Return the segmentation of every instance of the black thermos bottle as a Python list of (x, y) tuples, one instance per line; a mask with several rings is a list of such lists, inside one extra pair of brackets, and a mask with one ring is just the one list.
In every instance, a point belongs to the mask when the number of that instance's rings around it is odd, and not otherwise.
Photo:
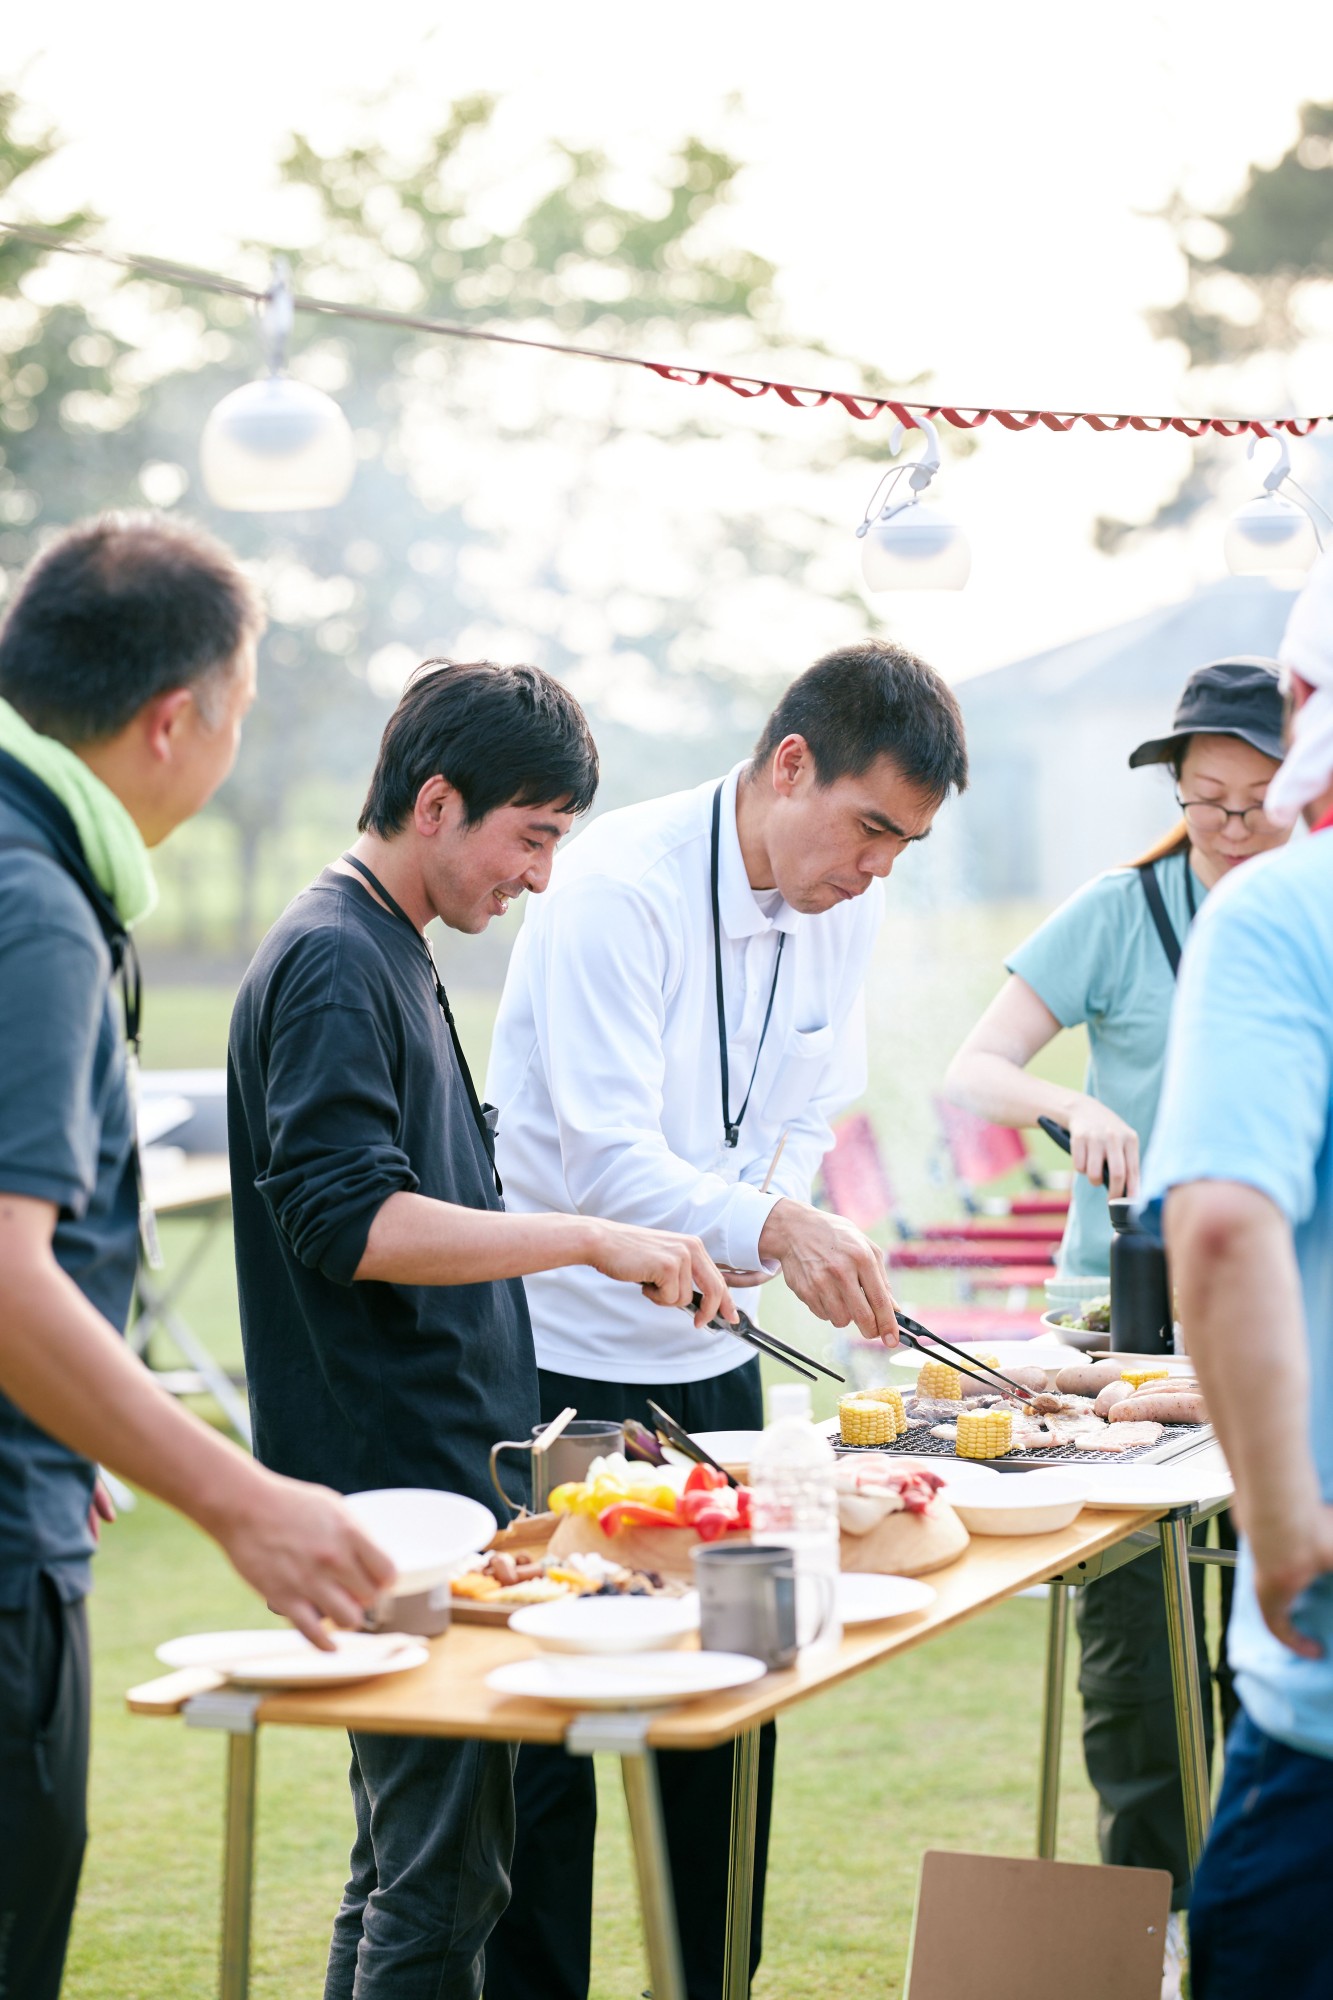
[(1174, 1346), (1172, 1302), (1164, 1246), (1151, 1214), (1134, 1215), (1134, 1204), (1127, 1200), (1111, 1200), (1108, 1205), (1114, 1233), (1110, 1253), (1111, 1318), (1110, 1350), (1152, 1355), (1173, 1353)]

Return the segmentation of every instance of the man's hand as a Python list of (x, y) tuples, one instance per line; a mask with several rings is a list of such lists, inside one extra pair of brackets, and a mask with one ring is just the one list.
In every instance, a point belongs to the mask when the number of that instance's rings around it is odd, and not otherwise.
[(95, 1480), (88, 1513), (88, 1527), (94, 1544), (100, 1543), (101, 1523), (114, 1523), (117, 1517), (115, 1506), (108, 1488), (99, 1475)]
[(356, 1630), (362, 1625), (364, 1612), (394, 1580), (394, 1565), (362, 1531), (337, 1495), (326, 1488), (275, 1475), (255, 1465), (255, 1481), (246, 1481), (245, 1496), (225, 1517), (209, 1525), (239, 1573), (258, 1591), (273, 1611), (286, 1618), (321, 1650), (330, 1650), (333, 1644), (321, 1622), (326, 1619), (341, 1628)]
[(1138, 1136), (1131, 1126), (1094, 1098), (1080, 1094), (1071, 1107), (1068, 1118), (1072, 1163), (1076, 1171), (1101, 1189), (1104, 1169), (1108, 1171), (1107, 1193), (1113, 1199), (1137, 1196), (1140, 1183), (1140, 1153)]
[(854, 1323), (866, 1339), (880, 1339), (890, 1346), (898, 1344), (898, 1331), (883, 1253), (859, 1230), (844, 1219), (783, 1198), (772, 1210), (759, 1240), (760, 1257), (779, 1261), (786, 1284), (816, 1316), (840, 1328)]
[(1266, 1625), (1283, 1644), (1304, 1659), (1319, 1659), (1325, 1650), (1317, 1640), (1292, 1623), (1292, 1606), (1301, 1593), (1320, 1578), (1333, 1572), (1333, 1505), (1321, 1505), (1296, 1538), (1289, 1533), (1268, 1536), (1258, 1524), (1244, 1523), (1254, 1568), (1256, 1594)]
[(738, 1316), (724, 1280), (698, 1238), (612, 1222), (594, 1223), (591, 1264), (606, 1276), (639, 1285), (649, 1299), (662, 1306), (689, 1307), (697, 1293), (701, 1302), (693, 1314), (695, 1326), (702, 1327), (719, 1314), (732, 1323)]

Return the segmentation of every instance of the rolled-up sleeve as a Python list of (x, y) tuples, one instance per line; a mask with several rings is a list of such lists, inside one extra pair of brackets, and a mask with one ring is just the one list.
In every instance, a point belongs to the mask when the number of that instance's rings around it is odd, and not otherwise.
[(266, 1101), (268, 1161), (255, 1183), (297, 1258), (336, 1282), (350, 1286), (363, 1256), (374, 1216), (392, 1193), (417, 1190), (419, 1182), (399, 1141), (400, 1111), (379, 1026), (370, 1014), (356, 1007), (328, 1004), (286, 1015), (274, 1027), (269, 1053)]

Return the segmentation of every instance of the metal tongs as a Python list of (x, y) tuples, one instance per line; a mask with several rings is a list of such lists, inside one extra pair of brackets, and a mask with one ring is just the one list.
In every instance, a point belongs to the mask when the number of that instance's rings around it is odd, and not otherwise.
[(741, 1483), (703, 1447), (673, 1418), (651, 1399), (647, 1399), (647, 1406), (654, 1420), (655, 1431), (660, 1445), (673, 1447), (695, 1463), (706, 1465), (723, 1476), (731, 1488), (738, 1488)]
[[(738, 1308), (738, 1319), (735, 1325), (718, 1316), (707, 1322), (708, 1329), (728, 1333), (748, 1343), (761, 1353), (811, 1380), (815, 1380), (814, 1370), (839, 1383), (845, 1383), (845, 1376), (797, 1348), (789, 1346), (773, 1335), (758, 1328), (744, 1311)], [(699, 1309), (702, 1295), (696, 1292), (688, 1309), (694, 1313)]]
[[(1025, 1401), (1033, 1400), (1035, 1392), (1013, 1380), (976, 1357), (967, 1354), (895, 1308), (895, 1314), (902, 1342), (928, 1358), (941, 1359), (940, 1349), (949, 1357), (950, 1365), (989, 1388), (1001, 1387), (1006, 1393)], [(929, 1347), (924, 1344), (927, 1340), (934, 1344)]]

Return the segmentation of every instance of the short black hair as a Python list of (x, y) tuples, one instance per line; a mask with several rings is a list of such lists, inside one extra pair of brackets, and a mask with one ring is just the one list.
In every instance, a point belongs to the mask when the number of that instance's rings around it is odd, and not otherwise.
[[(206, 682), (231, 663), (243, 642), (262, 631), (263, 615), (257, 596), (227, 547), (193, 524), (152, 513), (112, 513), (75, 525), (58, 536), (30, 566), (0, 631), (0, 692), (33, 728), (72, 747), (116, 735), (147, 702), (170, 690)], [(200, 706), (206, 708), (206, 690), (200, 688)]]
[(388, 838), (406, 827), (422, 786), (433, 776), (443, 776), (461, 796), (468, 826), (502, 805), (549, 805), (580, 814), (592, 805), (599, 779), (598, 752), (579, 702), (557, 680), (535, 666), (432, 660), (425, 662), (407, 686), (385, 728), (358, 828)]
[(968, 783), (968, 762), (963, 720), (956, 698), (942, 677), (923, 661), (894, 643), (872, 639), (842, 647), (823, 656), (788, 687), (766, 724), (754, 751), (753, 769), (766, 765), (787, 735), (801, 735), (812, 752), (819, 784), (830, 785), (842, 776), (861, 776), (879, 757), (889, 757), (907, 781), (938, 801), (952, 789), (962, 793)]

